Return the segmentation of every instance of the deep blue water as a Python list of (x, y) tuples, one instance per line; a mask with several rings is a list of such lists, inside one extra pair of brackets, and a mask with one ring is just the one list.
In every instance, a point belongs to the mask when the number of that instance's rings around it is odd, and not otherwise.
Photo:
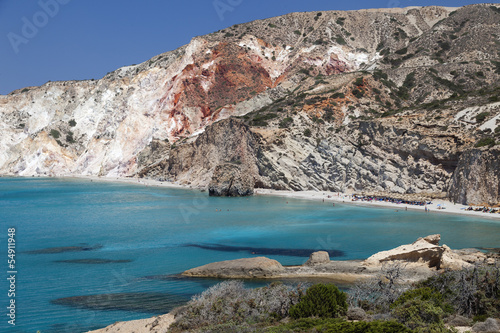
[[(124, 184), (54, 179), (22, 178), (0, 178), (0, 196), (1, 268), (4, 277), (0, 285), (1, 332), (80, 332), (106, 326), (116, 321), (139, 319), (166, 312), (173, 306), (180, 304), (218, 281), (202, 279), (182, 279), (172, 276), (187, 269), (211, 262), (252, 256), (251, 249), (271, 249), (275, 254), (265, 255), (287, 265), (304, 263), (308, 258), (281, 250), (320, 249), (341, 251), (344, 255), (335, 259), (364, 259), (376, 252), (414, 241), (418, 237), (438, 233), (442, 234), (442, 242), (453, 248), (478, 247), (500, 247), (500, 221), (443, 214), (427, 214), (419, 212), (372, 208), (318, 202), (274, 197), (226, 198), (209, 198), (206, 192), (148, 187)], [(16, 327), (7, 324), (8, 286), (7, 281), (7, 230), (10, 226), (16, 228), (17, 263), (16, 300)], [(104, 295), (94, 302), (97, 307), (83, 307), (81, 298), (72, 303), (53, 303), (56, 299), (90, 295)], [(70, 261), (85, 259), (125, 260), (121, 262), (90, 264)], [(82, 251), (65, 252), (61, 247), (76, 247)], [(47, 248), (61, 248), (59, 253), (47, 253)], [(129, 308), (127, 303), (139, 304), (140, 308)], [(217, 250), (202, 247), (218, 244)], [(237, 252), (239, 246), (245, 249)]]

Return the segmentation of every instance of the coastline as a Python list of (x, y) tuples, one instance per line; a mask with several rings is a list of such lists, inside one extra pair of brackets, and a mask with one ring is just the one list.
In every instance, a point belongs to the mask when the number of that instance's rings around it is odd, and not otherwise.
[[(338, 203), (352, 205), (390, 209), (398, 211), (404, 210), (425, 211), (425, 206), (411, 205), (377, 201), (352, 201), (352, 195), (347, 193), (322, 191), (302, 191), (298, 192), (292, 191), (283, 191), (268, 189), (260, 189), (258, 188), (254, 190), (254, 195), (259, 196), (271, 196), (316, 201), (324, 201), (326, 203)], [(187, 185), (182, 185), (167, 181), (159, 181), (150, 179), (126, 177), (106, 177), (79, 175), (67, 175), (69, 176), (47, 177), (48, 178), (73, 180), (86, 180), (100, 182), (118, 183), (136, 185), (150, 187), (159, 187), (190, 190), (202, 190), (201, 188)], [(456, 204), (447, 200), (441, 199), (433, 200), (432, 204), (426, 206), (430, 214), (439, 213), (452, 214), (494, 220), (500, 220), (500, 213), (493, 213), (495, 214), (472, 211), (467, 211), (468, 205)], [(446, 209), (438, 209), (438, 205), (444, 206)], [(9, 176), (0, 176), (1, 177), (11, 177)]]
[[(299, 192), (289, 191), (281, 191), (266, 189), (255, 189), (255, 195), (270, 196), (278, 196), (288, 198), (300, 199), (316, 201), (324, 201), (326, 203), (337, 203), (369, 207), (375, 207), (389, 209), (394, 209), (397, 211), (406, 210), (425, 211), (425, 206), (412, 205), (406, 204), (398, 204), (389, 202), (377, 201), (352, 201), (352, 195), (345, 193), (321, 191), (303, 191)], [(447, 200), (439, 199), (432, 202), (432, 204), (426, 206), (429, 214), (438, 213), (472, 216), (487, 219), (500, 220), (500, 214), (497, 213), (493, 214), (466, 210), (469, 206), (466, 205), (456, 204)], [(438, 209), (438, 205), (444, 206), (444, 209)]]
[[(298, 192), (292, 191), (283, 191), (268, 189), (254, 189), (254, 195), (259, 196), (273, 196), (314, 201), (321, 201), (334, 203), (338, 203), (368, 207), (375, 207), (388, 209), (405, 210), (425, 211), (425, 206), (410, 205), (376, 201), (369, 202), (367, 201), (352, 201), (352, 195), (345, 193), (321, 191), (302, 191)], [(85, 179), (93, 181), (113, 182), (155, 187), (160, 187), (181, 189), (194, 190), (200, 190), (202, 188), (185, 185), (176, 184), (168, 181), (162, 182), (156, 180), (148, 179), (129, 178), (117, 177), (78, 176), (77, 176), (61, 177), (66, 178)], [(469, 206), (460, 204), (456, 204), (447, 200), (439, 199), (426, 206), (430, 214), (439, 213), (454, 214), (478, 217), (487, 219), (500, 220), (500, 213), (492, 214), (466, 210)], [(446, 209), (438, 209), (438, 205), (444, 206)]]

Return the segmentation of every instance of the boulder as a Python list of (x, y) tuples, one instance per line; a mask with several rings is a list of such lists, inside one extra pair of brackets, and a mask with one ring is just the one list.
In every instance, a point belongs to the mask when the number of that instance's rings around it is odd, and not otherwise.
[(431, 244), (435, 245), (439, 245), (441, 238), (440, 234), (433, 234), (435, 235), (430, 235), (423, 238), (423, 240)]
[(264, 257), (257, 257), (253, 258), (248, 258), (225, 261), (212, 263), (185, 271), (182, 275), (197, 277), (231, 278), (268, 278), (278, 276), (285, 271), (284, 267), (277, 261)]
[(455, 252), (445, 245), (441, 247), (444, 248), (441, 259), (440, 268), (445, 269), (455, 270), (459, 270), (465, 268), (470, 268), (474, 265), (464, 260), (462, 256), (459, 253)]
[(448, 325), (455, 327), (466, 327), (470, 325), (472, 321), (468, 318), (460, 315), (454, 315), (447, 320)]
[(368, 317), (368, 316), (364, 310), (360, 308), (349, 308), (346, 315), (347, 315), (348, 320), (363, 321), (369, 318)]
[[(390, 261), (401, 261), (411, 263), (416, 263), (422, 266), (426, 266), (430, 268), (440, 268), (442, 254), (446, 250), (442, 247), (434, 244), (439, 235), (429, 236), (430, 237), (420, 238), (412, 244), (403, 245), (391, 250), (377, 253), (365, 260), (365, 265), (377, 266)], [(429, 239), (432, 243), (425, 239)]]
[(476, 332), (496, 333), (500, 332), (500, 326), (497, 320), (492, 318), (488, 318), (485, 322), (479, 322), (475, 324), (472, 328), (472, 332)]
[(319, 251), (311, 254), (308, 260), (305, 264), (307, 266), (313, 266), (319, 264), (329, 263), (330, 261), (329, 255), (328, 252), (324, 251)]

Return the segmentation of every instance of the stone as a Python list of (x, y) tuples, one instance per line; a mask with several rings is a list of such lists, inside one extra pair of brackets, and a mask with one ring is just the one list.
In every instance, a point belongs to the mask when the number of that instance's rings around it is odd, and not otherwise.
[(486, 261), (486, 255), (475, 249), (452, 250), (446, 245), (439, 246), (440, 235), (436, 234), (421, 238), (411, 244), (400, 246), (394, 249), (377, 253), (365, 260), (365, 266), (377, 266), (381, 265), (385, 262), (394, 261), (400, 261), (413, 265), (431, 268), (441, 269), (460, 270), (464, 268), (470, 268), (477, 263), (482, 263)]
[(442, 254), (440, 266), (440, 268), (445, 269), (456, 270), (460, 270), (466, 268), (472, 268), (473, 266), (474, 265), (462, 259), (462, 257), (457, 253), (452, 250), (448, 247), (449, 246), (444, 245), (442, 247), (444, 250)]
[(460, 315), (456, 315), (451, 317), (450, 317), (447, 322), (450, 326), (457, 327), (465, 327), (470, 325), (471, 324), (471, 320), (468, 318)]
[(364, 310), (360, 308), (349, 308), (347, 312), (347, 318), (350, 320), (363, 321), (367, 319), (368, 317), (368, 316)]
[[(423, 238), (420, 238), (412, 244), (403, 245), (391, 250), (377, 253), (368, 258), (365, 262), (366, 265), (380, 265), (385, 262), (392, 261), (402, 261), (410, 263), (417, 263), (422, 266), (426, 266), (430, 268), (440, 268), (441, 259), (442, 255), (445, 250), (444, 248), (430, 243)], [(437, 238), (433, 237), (431, 239), (435, 240)]]
[(196, 277), (234, 278), (268, 278), (278, 276), (285, 271), (284, 267), (277, 261), (264, 257), (257, 257), (253, 258), (248, 258), (225, 261), (212, 263), (185, 271), (181, 275)]
[(500, 332), (500, 326), (497, 320), (496, 320), (492, 318), (488, 318), (485, 322), (479, 322), (475, 324), (472, 328), (472, 332), (476, 332), (496, 333)]
[(435, 245), (439, 245), (439, 243), (441, 239), (441, 235), (440, 234), (436, 234), (434, 235), (430, 235), (426, 237), (423, 238), (423, 240), (424, 240), (431, 244)]
[(485, 261), (486, 264), (489, 265), (494, 265), (496, 264), (496, 260), (493, 258), (487, 258)]
[(311, 266), (319, 264), (329, 263), (330, 261), (329, 255), (328, 252), (324, 251), (319, 251), (311, 254), (308, 260), (305, 264), (307, 266)]

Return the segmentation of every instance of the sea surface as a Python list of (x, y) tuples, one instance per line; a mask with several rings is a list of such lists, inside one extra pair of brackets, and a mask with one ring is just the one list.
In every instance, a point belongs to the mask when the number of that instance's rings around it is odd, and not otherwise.
[[(0, 178), (1, 269), (3, 277), (0, 284), (1, 332), (81, 332), (106, 326), (117, 321), (139, 319), (165, 313), (219, 281), (210, 279), (188, 279), (177, 276), (182, 271), (211, 262), (263, 255), (277, 260), (286, 265), (304, 264), (311, 250), (330, 250), (333, 260), (364, 259), (376, 252), (412, 242), (419, 237), (437, 233), (442, 234), (442, 242), (453, 248), (500, 247), (500, 221), (448, 214), (426, 214), (422, 212), (344, 205), (277, 197), (259, 196), (247, 198), (210, 198), (206, 192), (84, 180), (26, 178)], [(15, 228), (16, 252), (16, 327), (8, 324), (9, 291), (7, 256), (8, 228)], [(264, 282), (251, 282), (249, 286), (259, 286)]]

